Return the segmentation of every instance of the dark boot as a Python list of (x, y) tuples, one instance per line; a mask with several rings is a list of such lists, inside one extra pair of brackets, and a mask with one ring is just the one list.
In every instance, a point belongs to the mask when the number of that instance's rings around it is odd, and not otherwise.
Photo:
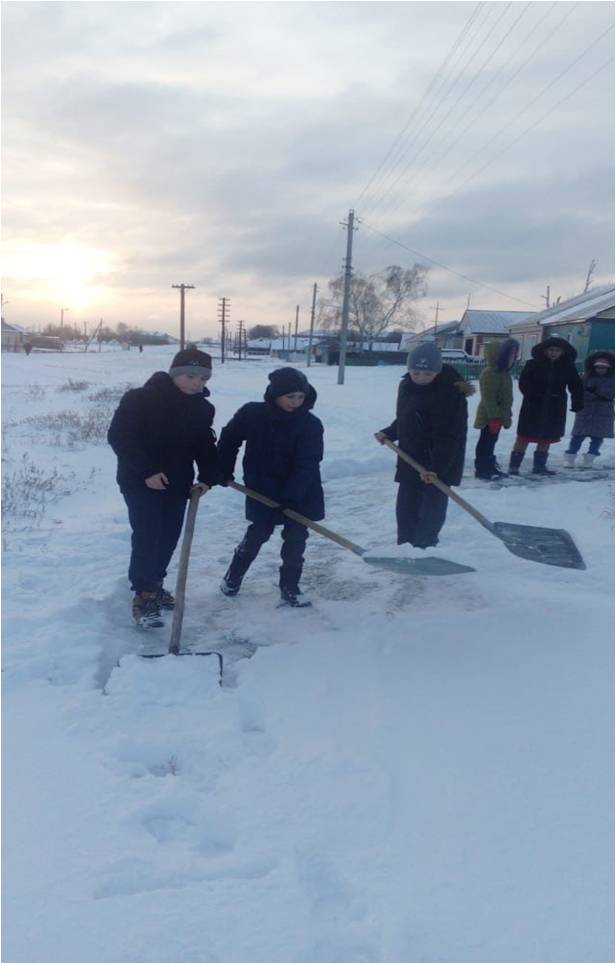
[(249, 567), (253, 559), (242, 553), (242, 543), (235, 551), (230, 565), (222, 580), (220, 587), (221, 591), (227, 596), (236, 596), (240, 589), (243, 578)]
[(525, 453), (517, 450), (513, 450), (510, 455), (509, 470), (509, 475), (518, 476), (520, 466), (524, 458)]
[(312, 604), (309, 598), (305, 596), (299, 588), (292, 589), (282, 586), (280, 588), (282, 603), (290, 606), (294, 608), (299, 608), (310, 607)]
[(533, 463), (533, 474), (547, 475), (552, 476), (556, 474), (554, 471), (549, 470), (546, 466), (548, 455), (548, 451), (535, 451)]

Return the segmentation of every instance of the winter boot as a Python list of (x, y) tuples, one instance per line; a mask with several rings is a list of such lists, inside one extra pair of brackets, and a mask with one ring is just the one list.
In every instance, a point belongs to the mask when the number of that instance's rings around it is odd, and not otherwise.
[(299, 588), (290, 588), (282, 586), (280, 588), (282, 603), (290, 606), (294, 608), (301, 608), (310, 607), (312, 604), (309, 598), (305, 596)]
[(555, 472), (548, 469), (546, 465), (548, 457), (548, 451), (535, 451), (533, 459), (533, 474), (546, 475), (552, 476), (556, 474)]
[(157, 592), (137, 592), (133, 598), (132, 607), (132, 616), (135, 623), (142, 628), (148, 629), (153, 628), (159, 628), (165, 625), (161, 615)]
[(563, 464), (568, 468), (572, 468), (575, 466), (576, 454), (578, 453), (573, 453), (565, 452), (563, 456)]
[(514, 450), (511, 453), (510, 458), (508, 474), (511, 475), (518, 476), (520, 466), (524, 458), (525, 452)]
[(224, 595), (232, 597), (237, 595), (240, 589), (243, 578), (250, 565), (252, 560), (248, 559), (241, 553), (241, 544), (235, 551), (231, 563), (220, 584), (220, 588)]
[(584, 468), (592, 468), (596, 459), (598, 458), (598, 455), (589, 453), (585, 453), (583, 456), (583, 464)]
[(175, 607), (175, 598), (169, 591), (165, 589), (162, 583), (157, 587), (157, 597), (160, 610), (173, 610)]

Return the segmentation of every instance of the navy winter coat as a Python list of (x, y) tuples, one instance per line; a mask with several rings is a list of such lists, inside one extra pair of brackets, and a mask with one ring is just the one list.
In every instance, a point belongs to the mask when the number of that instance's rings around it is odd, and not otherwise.
[[(517, 434), (534, 441), (559, 441), (565, 431), (567, 404), (567, 388), (571, 395), (571, 410), (577, 413), (583, 406), (583, 386), (575, 367), (576, 351), (566, 340), (558, 337), (551, 337), (533, 347), (531, 359), (527, 361), (520, 375), (518, 385), (524, 397), (518, 421)], [(563, 348), (564, 354), (556, 361), (550, 361), (545, 354), (545, 349), (551, 346)]]
[[(248, 403), (241, 407), (222, 430), (218, 446), (220, 472), (223, 480), (232, 479), (239, 448), (246, 442), (243, 464), (244, 481), (248, 487), (316, 521), (324, 518), (324, 501), (319, 465), (323, 456), (323, 427), (321, 421), (310, 412), (316, 400), (316, 392), (311, 385), (303, 405), (292, 413), (285, 412), (276, 405), (269, 386), (265, 393), (265, 402)], [(271, 522), (274, 517), (277, 525), (286, 520), (279, 510), (274, 510), (252, 499), (246, 498), (246, 518), (253, 522)]]
[(209, 392), (205, 387), (202, 394), (190, 395), (182, 392), (167, 373), (161, 371), (153, 374), (142, 388), (130, 390), (123, 396), (110, 424), (108, 441), (118, 458), (117, 481), (122, 491), (145, 488), (145, 479), (162, 471), (168, 478), (167, 491), (188, 497), (194, 478), (194, 462), (198, 469), (198, 480), (214, 486), (219, 481), (215, 435), (212, 426), (215, 410), (211, 403), (205, 399)]
[[(445, 364), (435, 379), (428, 385), (416, 385), (407, 373), (403, 378), (399, 387), (395, 420), (390, 426), (383, 430), (390, 440), (399, 442), (400, 448), (429, 470), (435, 472), (443, 482), (449, 485), (458, 485), (462, 479), (467, 429), (467, 407), (466, 396), (471, 390), (453, 367)], [(398, 458), (396, 481), (404, 483), (405, 479), (416, 477), (415, 470)]]
[[(584, 407), (576, 416), (572, 434), (605, 438), (614, 438), (614, 356), (612, 352), (604, 350), (598, 350), (587, 357), (585, 361), (585, 372), (583, 377), (584, 395)], [(606, 375), (598, 375), (593, 363), (599, 358), (609, 362), (610, 367)]]

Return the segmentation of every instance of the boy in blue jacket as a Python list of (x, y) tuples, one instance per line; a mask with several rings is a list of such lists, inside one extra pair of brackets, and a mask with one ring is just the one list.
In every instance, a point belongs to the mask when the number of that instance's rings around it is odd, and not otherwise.
[[(237, 455), (242, 443), (246, 443), (243, 461), (244, 482), (247, 486), (279, 503), (284, 508), (289, 508), (315, 521), (324, 519), (324, 501), (319, 465), (323, 456), (323, 425), (311, 412), (316, 400), (316, 392), (301, 371), (288, 367), (272, 371), (263, 402), (252, 402), (241, 407), (222, 431), (218, 445), (219, 466), (222, 483), (232, 480)], [(311, 605), (299, 588), (308, 529), (284, 514), (247, 497), (246, 517), (250, 522), (243, 539), (237, 547), (221, 585), (222, 592), (230, 597), (238, 594), (244, 576), (263, 544), (268, 541), (277, 525), (283, 525), (279, 584), (282, 602), (295, 607)]]

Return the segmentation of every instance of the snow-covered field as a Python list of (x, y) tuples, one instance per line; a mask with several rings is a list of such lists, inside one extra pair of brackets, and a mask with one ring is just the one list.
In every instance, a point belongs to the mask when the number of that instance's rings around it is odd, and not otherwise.
[[(553, 479), (499, 490), (474, 480), (470, 469), (477, 431), (470, 429), (463, 494), (491, 519), (567, 528), (588, 564), (585, 572), (523, 562), (454, 504), (435, 555), (475, 566), (476, 573), (423, 579), (376, 569), (317, 535), (309, 539), (304, 585), (315, 601), (313, 610), (277, 609), (278, 536), (263, 549), (236, 601), (223, 598), (217, 585), (245, 525), (241, 495), (218, 488), (201, 500), (189, 573), (184, 641), (227, 653), (225, 686), (218, 686), (216, 659), (191, 657), (144, 660), (135, 655), (144, 636), (129, 622), (129, 528), (104, 430), (121, 392), (169, 364), (173, 349), (147, 349), (142, 353), (3, 355), (4, 603), (4, 960), (14, 962), (600, 962), (612, 960), (613, 673), (613, 482)], [(327, 525), (380, 555), (422, 555), (395, 544), (393, 454), (375, 443), (371, 434), (392, 420), (400, 368), (348, 368), (346, 386), (337, 386), (335, 369), (313, 366), (309, 375), (319, 394), (315, 412), (325, 424)], [(217, 363), (211, 386), (218, 430), (246, 400), (261, 399), (272, 361)], [(514, 436), (503, 432), (497, 452), (505, 463)], [(252, 658), (238, 659), (246, 639), (259, 646)], [(609, 442), (600, 461), (614, 469), (614, 447)], [(565, 442), (550, 457), (558, 469)]]

